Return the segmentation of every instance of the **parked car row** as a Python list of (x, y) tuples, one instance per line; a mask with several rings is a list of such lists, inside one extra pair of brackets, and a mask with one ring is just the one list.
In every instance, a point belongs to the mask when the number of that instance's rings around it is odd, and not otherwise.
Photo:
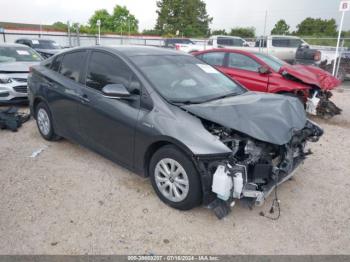
[[(212, 208), (220, 219), (225, 216), (237, 199), (248, 199), (259, 205), (279, 185), (291, 177), (310, 152), (307, 148), (307, 142), (316, 142), (324, 133), (319, 126), (306, 118), (304, 107), (297, 97), (248, 91), (235, 77), (228, 77), (211, 65), (191, 55), (167, 49), (147, 47), (109, 47), (97, 46), (66, 50), (32, 67), (28, 79), (28, 93), (31, 113), (36, 120), (39, 132), (47, 140), (69, 139), (90, 148), (140, 175), (150, 178), (154, 190), (162, 201), (174, 208), (186, 210), (202, 204)], [(223, 53), (223, 63), (229, 62), (231, 52)], [(272, 66), (260, 58), (266, 69), (273, 70)], [(275, 71), (276, 76), (271, 76), (271, 82), (279, 77)], [(197, 53), (203, 59), (204, 53)], [(255, 82), (253, 75), (249, 81)]]
[(44, 59), (48, 58), (57, 53), (61, 51), (62, 47), (55, 42), (56, 41), (45, 39), (28, 39), (22, 38), (24, 39), (18, 39), (14, 42), (16, 43), (25, 45), (37, 51)]
[(296, 51), (299, 46), (305, 42), (304, 40), (298, 37), (294, 36), (277, 35), (273, 35), (268, 37), (258, 37), (254, 45), (255, 46), (250, 46), (248, 42), (241, 37), (231, 36), (213, 36), (209, 38), (208, 42), (201, 45), (195, 44), (191, 41), (190, 43), (179, 43), (175, 44), (175, 49), (181, 51), (189, 53), (220, 48), (230, 48), (238, 50), (243, 50), (251, 52), (258, 52), (269, 55), (272, 55), (280, 59), (290, 63), (294, 62), (295, 58)]

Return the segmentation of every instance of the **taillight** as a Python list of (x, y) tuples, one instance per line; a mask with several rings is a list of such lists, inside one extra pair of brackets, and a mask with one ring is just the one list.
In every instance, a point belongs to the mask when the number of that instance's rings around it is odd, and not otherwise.
[(175, 44), (175, 48), (176, 50), (180, 50), (180, 45), (179, 44)]
[(320, 61), (321, 59), (321, 52), (320, 51), (316, 51), (314, 55), (314, 61)]

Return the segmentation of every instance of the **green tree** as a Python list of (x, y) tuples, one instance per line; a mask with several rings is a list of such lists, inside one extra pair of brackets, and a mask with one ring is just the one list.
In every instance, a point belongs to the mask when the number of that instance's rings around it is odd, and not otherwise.
[(67, 31), (68, 27), (67, 24), (59, 21), (54, 23), (53, 22), (52, 26), (54, 29), (63, 31)]
[(137, 33), (138, 31), (138, 21), (135, 17), (135, 16), (130, 13), (128, 9), (124, 6), (122, 6), (116, 5), (114, 8), (113, 13), (111, 16), (111, 21), (112, 27), (114, 32), (119, 32), (126, 33), (130, 31), (132, 33)]
[(231, 29), (230, 34), (232, 36), (238, 36), (244, 38), (254, 38), (255, 36), (255, 28), (253, 27), (236, 27)]
[(182, 35), (190, 37), (193, 36), (207, 36), (209, 33), (209, 25), (212, 21), (212, 18), (207, 14), (205, 1), (201, 0), (158, 0), (157, 3), (158, 10), (157, 11), (158, 16), (156, 25), (155, 29), (159, 31), (163, 35), (168, 34), (175, 35), (177, 31)]
[(213, 35), (227, 35), (227, 33), (225, 29), (219, 29), (217, 30), (212, 30), (210, 34)]
[(121, 32), (125, 34), (129, 32), (129, 28), (131, 33), (137, 33), (138, 29), (138, 20), (130, 12), (125, 6), (115, 5), (114, 9), (112, 14), (109, 14), (107, 10), (105, 9), (96, 10), (89, 20), (90, 30), (96, 32), (97, 28), (97, 21), (100, 20), (101, 22), (101, 32), (116, 32), (120, 33)]
[(284, 19), (280, 19), (275, 25), (271, 32), (271, 34), (276, 35), (288, 35), (289, 33), (290, 26), (288, 25)]
[(337, 34), (337, 25), (335, 19), (333, 19), (309, 18), (311, 17), (304, 19), (301, 23), (297, 25), (297, 30), (296, 32), (298, 35), (311, 36), (315, 35), (320, 36), (336, 36)]
[(90, 29), (97, 30), (97, 21), (100, 20), (101, 22), (101, 31), (112, 31), (112, 22), (111, 24), (112, 19), (111, 16), (106, 9), (99, 9), (101, 10), (96, 10), (89, 20)]
[(155, 36), (159, 36), (161, 34), (158, 30), (154, 29), (144, 29), (142, 32), (143, 35)]

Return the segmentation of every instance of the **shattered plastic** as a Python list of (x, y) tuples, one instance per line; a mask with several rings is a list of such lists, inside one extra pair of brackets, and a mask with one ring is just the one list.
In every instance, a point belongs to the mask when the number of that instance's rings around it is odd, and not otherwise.
[(252, 92), (247, 92), (245, 94), (200, 104), (183, 105), (182, 108), (203, 119), (210, 121), (246, 134), (256, 139), (278, 145), (282, 145), (288, 143), (291, 139), (294, 132), (304, 128), (306, 121), (306, 117), (304, 108), (300, 101), (296, 98), (292, 97)]
[(289, 66), (283, 66), (280, 71), (280, 72), (284, 72), (294, 77), (307, 84), (318, 86), (320, 88), (324, 90), (331, 90), (340, 85), (341, 81), (334, 77), (329, 73), (319, 68), (314, 66), (304, 65), (295, 65), (291, 66), (287, 65)]

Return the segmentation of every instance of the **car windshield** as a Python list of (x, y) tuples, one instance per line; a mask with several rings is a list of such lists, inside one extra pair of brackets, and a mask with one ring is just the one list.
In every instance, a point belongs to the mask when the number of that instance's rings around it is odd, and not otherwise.
[(13, 46), (3, 47), (5, 46), (0, 46), (0, 63), (3, 62), (24, 62), (41, 61), (41, 58), (39, 54), (30, 48)]
[(61, 48), (56, 42), (49, 40), (32, 40), (31, 39), (33, 48), (40, 49), (61, 49)]
[(254, 53), (256, 57), (258, 57), (260, 59), (272, 68), (275, 72), (279, 72), (281, 67), (287, 64), (287, 63), (274, 56), (262, 54), (263, 53)]
[(198, 59), (191, 56), (175, 55), (155, 56), (137, 56), (131, 57), (132, 60), (146, 76), (160, 94), (166, 99), (171, 102), (184, 103), (200, 103), (220, 98), (226, 96), (236, 95), (244, 93), (246, 90), (224, 75), (211, 66), (204, 63)]

